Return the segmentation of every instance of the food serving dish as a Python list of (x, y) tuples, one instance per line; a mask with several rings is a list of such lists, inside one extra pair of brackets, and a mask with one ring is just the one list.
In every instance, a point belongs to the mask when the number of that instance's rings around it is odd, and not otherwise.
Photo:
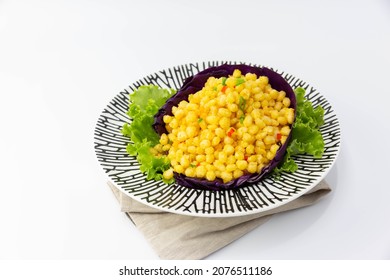
[(179, 89), (185, 79), (207, 68), (220, 65), (227, 62), (211, 61), (212, 62), (191, 63), (170, 68), (151, 74), (133, 83), (126, 89), (115, 96), (107, 105), (99, 117), (95, 128), (94, 141), (96, 156), (108, 178), (119, 190), (134, 199), (149, 206), (165, 211), (187, 215), (207, 217), (229, 217), (253, 214), (269, 210), (289, 202), (306, 193), (324, 178), (335, 162), (339, 152), (340, 144), (340, 126), (336, 115), (330, 104), (325, 97), (309, 84), (289, 74), (270, 68), (282, 75), (292, 88), (303, 87), (306, 91), (306, 98), (315, 106), (321, 105), (324, 110), (324, 123), (320, 128), (325, 144), (325, 148), (322, 158), (317, 158), (307, 155), (294, 156), (294, 160), (298, 165), (298, 170), (293, 173), (282, 173), (279, 177), (268, 176), (257, 183), (248, 185), (237, 189), (212, 191), (188, 188), (175, 183), (168, 185), (160, 181), (146, 180), (146, 176), (140, 171), (137, 159), (126, 152), (126, 146), (130, 139), (122, 135), (121, 130), (124, 124), (131, 121), (127, 114), (129, 103), (129, 94), (142, 85), (153, 84), (163, 88)]

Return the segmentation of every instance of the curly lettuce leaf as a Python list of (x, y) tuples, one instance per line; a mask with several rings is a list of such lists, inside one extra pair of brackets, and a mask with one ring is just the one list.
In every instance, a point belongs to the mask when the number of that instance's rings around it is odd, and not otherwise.
[(130, 100), (129, 109), (127, 113), (133, 122), (124, 124), (122, 130), (122, 134), (129, 137), (132, 142), (128, 143), (126, 150), (131, 155), (137, 157), (137, 160), (140, 164), (140, 171), (146, 173), (148, 180), (162, 180), (169, 184), (174, 180), (164, 181), (162, 175), (165, 170), (169, 169), (170, 165), (169, 161), (165, 156), (158, 157), (151, 153), (151, 148), (159, 143), (159, 136), (153, 128), (154, 116), (160, 108), (176, 91), (172, 90), (162, 89), (153, 85), (148, 85), (146, 86), (141, 86), (129, 96)]
[(298, 169), (298, 165), (295, 162), (292, 157), (299, 154), (308, 154), (313, 156), (316, 158), (321, 158), (323, 154), (325, 144), (321, 133), (319, 129), (324, 122), (324, 110), (321, 106), (313, 107), (312, 103), (305, 98), (305, 90), (302, 88), (296, 88), (295, 93), (297, 102), (296, 113), (296, 119), (292, 127), (291, 141), (287, 147), (285, 156), (280, 166), (276, 167), (273, 173), (279, 175), (282, 171), (290, 172), (294, 172)]

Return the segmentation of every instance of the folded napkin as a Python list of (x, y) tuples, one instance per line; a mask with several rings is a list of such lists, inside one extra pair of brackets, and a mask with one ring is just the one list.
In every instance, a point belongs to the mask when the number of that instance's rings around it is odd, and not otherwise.
[(214, 252), (225, 246), (264, 223), (274, 214), (311, 205), (318, 201), (319, 199), (331, 191), (329, 185), (323, 180), (317, 186), (307, 193), (296, 199), (282, 206), (260, 213), (236, 217), (220, 218), (214, 218), (196, 217), (164, 212), (135, 201), (119, 190), (113, 184), (108, 183), (121, 206), (121, 211), (126, 213), (127, 215), (150, 243), (161, 259), (202, 259)]

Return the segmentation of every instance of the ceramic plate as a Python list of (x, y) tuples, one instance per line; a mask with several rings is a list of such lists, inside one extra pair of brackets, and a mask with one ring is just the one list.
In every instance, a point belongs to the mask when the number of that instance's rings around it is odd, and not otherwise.
[(325, 122), (321, 129), (325, 144), (325, 151), (322, 159), (316, 159), (311, 156), (305, 155), (293, 157), (300, 168), (294, 173), (284, 173), (278, 180), (268, 177), (258, 183), (238, 189), (223, 191), (210, 191), (190, 189), (176, 184), (167, 185), (162, 182), (147, 181), (145, 176), (139, 169), (139, 165), (135, 157), (129, 156), (125, 150), (129, 139), (121, 134), (121, 129), (124, 123), (131, 121), (127, 114), (130, 93), (143, 84), (154, 84), (164, 88), (173, 88), (178, 89), (186, 78), (212, 66), (216, 66), (224, 63), (235, 64), (234, 62), (228, 61), (223, 62), (211, 61), (213, 62), (191, 63), (163, 70), (149, 75), (133, 83), (126, 89), (115, 96), (100, 115), (95, 128), (94, 137), (94, 145), (97, 158), (110, 181), (120, 190), (132, 198), (149, 206), (165, 211), (187, 215), (209, 217), (229, 217), (253, 214), (269, 210), (289, 202), (304, 194), (311, 189), (324, 178), (333, 165), (339, 152), (340, 144), (340, 127), (336, 114), (324, 96), (309, 84), (289, 74), (273, 69), (284, 77), (293, 88), (302, 87), (306, 89), (306, 96), (315, 106), (320, 105), (325, 109)]

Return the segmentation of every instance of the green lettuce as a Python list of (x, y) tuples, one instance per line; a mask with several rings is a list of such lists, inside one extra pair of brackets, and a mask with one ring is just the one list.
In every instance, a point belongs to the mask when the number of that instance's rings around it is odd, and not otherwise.
[(292, 127), (291, 138), (290, 142), (286, 150), (286, 153), (282, 162), (279, 166), (274, 169), (274, 174), (279, 175), (282, 171), (293, 172), (297, 170), (298, 166), (292, 157), (301, 154), (308, 154), (313, 156), (316, 158), (321, 158), (324, 151), (324, 141), (321, 133), (319, 129), (324, 122), (324, 110), (321, 106), (313, 107), (312, 103), (305, 98), (305, 90), (302, 88), (296, 88), (295, 93), (297, 102), (296, 113), (296, 119)]
[(162, 176), (163, 172), (170, 168), (170, 162), (165, 156), (157, 157), (151, 152), (151, 148), (159, 143), (159, 136), (153, 128), (154, 116), (160, 108), (176, 91), (172, 89), (163, 89), (153, 85), (146, 85), (140, 87), (129, 96), (130, 100), (129, 109), (127, 113), (133, 122), (124, 124), (122, 131), (122, 135), (129, 137), (131, 141), (126, 148), (127, 152), (132, 156), (136, 156), (139, 163), (140, 163), (140, 171), (146, 173), (148, 180), (162, 180), (168, 184), (173, 182), (173, 179), (169, 181), (165, 181)]

